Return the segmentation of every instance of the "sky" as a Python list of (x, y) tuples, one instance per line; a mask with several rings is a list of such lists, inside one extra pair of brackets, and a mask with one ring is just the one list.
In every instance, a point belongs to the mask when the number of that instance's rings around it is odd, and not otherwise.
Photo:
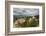
[(13, 8), (13, 15), (18, 16), (18, 15), (25, 16), (34, 16), (39, 15), (39, 9), (33, 8)]

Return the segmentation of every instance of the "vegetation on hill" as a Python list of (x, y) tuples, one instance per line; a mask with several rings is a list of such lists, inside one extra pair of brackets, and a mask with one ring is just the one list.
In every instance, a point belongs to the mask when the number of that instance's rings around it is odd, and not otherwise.
[[(13, 22), (14, 22), (14, 25), (15, 27), (36, 27), (39, 26), (39, 16), (28, 16), (28, 17), (27, 16), (26, 17), (21, 17), (21, 18), (19, 17), (19, 18), (14, 18)], [(22, 19), (23, 18), (26, 21), (22, 23), (15, 24), (16, 21), (17, 21), (18, 19)], [(31, 20), (30, 19), (31, 19)], [(23, 20), (22, 21), (23, 21)], [(30, 20), (30, 21), (29, 21)]]

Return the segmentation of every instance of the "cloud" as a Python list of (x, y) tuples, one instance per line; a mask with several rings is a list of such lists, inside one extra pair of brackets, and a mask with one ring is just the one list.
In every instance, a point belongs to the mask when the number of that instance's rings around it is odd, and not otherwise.
[(13, 15), (18, 16), (18, 15), (29, 16), (34, 16), (39, 15), (39, 9), (27, 8), (14, 8), (13, 11)]

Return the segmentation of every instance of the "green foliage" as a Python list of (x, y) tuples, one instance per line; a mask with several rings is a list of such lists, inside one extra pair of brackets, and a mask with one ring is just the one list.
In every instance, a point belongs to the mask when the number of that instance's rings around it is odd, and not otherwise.
[(29, 23), (28, 24), (28, 20), (24, 23), (22, 23), (24, 24), (20, 26), (23, 27), (35, 27), (39, 26), (39, 21), (35, 21), (35, 19), (31, 19), (33, 20)]
[[(39, 20), (35, 21), (35, 19), (33, 19), (29, 22), (28, 23), (29, 18), (33, 18), (31, 17), (26, 17), (25, 21), (26, 20), (24, 23), (18, 25), (20, 26), (17, 27), (35, 27), (39, 26)], [(25, 18), (24, 16), (23, 18)], [(15, 26), (16, 26), (16, 25), (15, 24)]]
[(39, 22), (37, 20), (36, 22), (34, 18), (31, 22), (32, 23), (28, 23), (27, 26), (28, 27), (34, 27), (38, 26)]

